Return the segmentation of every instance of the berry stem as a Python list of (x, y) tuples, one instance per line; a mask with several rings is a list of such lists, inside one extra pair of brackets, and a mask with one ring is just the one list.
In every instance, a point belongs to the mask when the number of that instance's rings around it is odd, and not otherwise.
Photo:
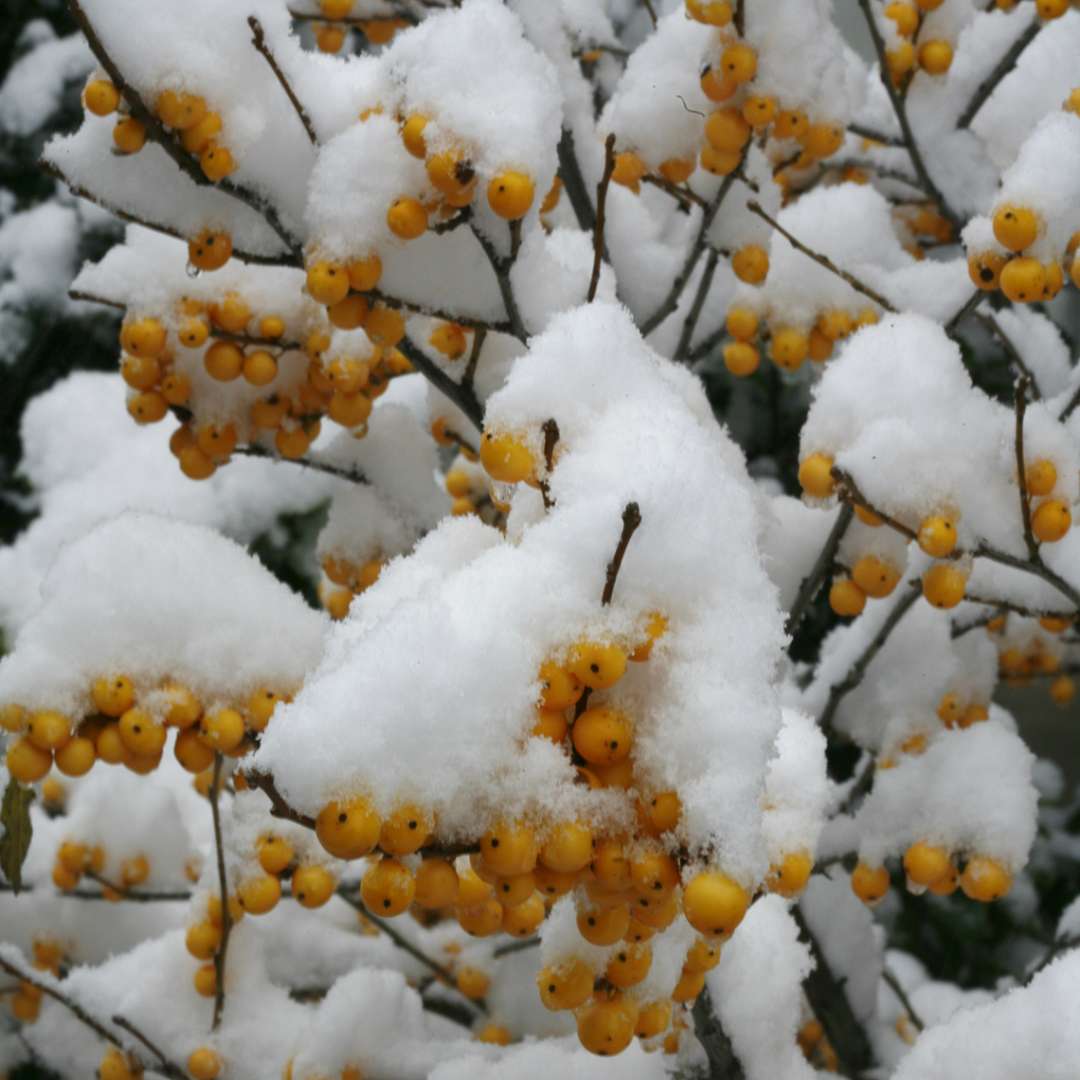
[(635, 502), (630, 502), (625, 507), (622, 516), (622, 530), (619, 541), (612, 558), (607, 567), (606, 578), (601, 600), (602, 607), (611, 603), (616, 582), (629, 542), (642, 520), (639, 505)]
[(920, 1031), (924, 1030), (925, 1024), (914, 1008), (903, 986), (898, 978), (887, 965), (883, 965), (882, 972), (882, 978), (892, 991), (914, 1025)]

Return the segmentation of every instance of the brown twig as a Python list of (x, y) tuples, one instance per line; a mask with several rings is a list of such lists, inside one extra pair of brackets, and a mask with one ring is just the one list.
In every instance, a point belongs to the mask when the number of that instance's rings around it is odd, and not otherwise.
[[(559, 428), (557, 422), (554, 418), (550, 418), (543, 424), (544, 444), (543, 450), (546, 474), (550, 474), (554, 464), (554, 452), (560, 436)], [(549, 484), (546, 477), (539, 483), (545, 509), (551, 509), (554, 505), (554, 501), (550, 495)]]
[(456, 381), (448, 375), (416, 345), (406, 336), (399, 343), (397, 347), (419, 372), (462, 411), (478, 431), (482, 429), (483, 421), (483, 410), (473, 388)]
[(278, 63), (266, 41), (262, 25), (257, 17), (249, 15), (248, 23), (253, 35), (252, 41), (254, 46), (267, 62), (289, 100), (305, 131), (311, 144), (317, 147), (318, 139), (310, 117)]
[[(57, 165), (43, 159), (39, 163), (39, 168), (65, 185), (72, 194), (100, 207), (121, 220), (179, 240), (186, 244), (189, 238), (173, 227), (160, 223), (151, 222), (104, 200), (98, 195), (71, 180)], [(297, 267), (302, 266), (302, 259), (297, 255), (264, 256), (233, 247), (232, 258), (254, 265)]]
[[(120, 902), (154, 903), (161, 902), (189, 902), (192, 894), (188, 891), (179, 890), (173, 891), (135, 891), (119, 889), (109, 884), (109, 888), (120, 894)], [(87, 901), (116, 903), (117, 899), (100, 890), (76, 889), (63, 891), (60, 898)], [(8, 882), (0, 882), (0, 892), (14, 892), (14, 889)], [(18, 893), (33, 892), (35, 887), (23, 884)], [(101, 880), (85, 870), (84, 874), (95, 880)]]
[(882, 978), (892, 991), (917, 1029), (921, 1031), (925, 1029), (925, 1024), (914, 1008), (903, 986), (898, 978), (887, 965), (883, 965), (882, 972)]
[(240, 456), (253, 457), (302, 467), (362, 485), (369, 485), (370, 482), (363, 473), (356, 469), (344, 468), (310, 458), (285, 458), (257, 444), (251, 444), (233, 449), (233, 453)]
[(902, 140), (896, 137), (856, 123), (848, 123), (848, 131), (858, 136), (886, 146), (901, 148), (905, 145)]
[(144, 125), (148, 138), (158, 144), (188, 178), (199, 187), (213, 188), (222, 191), (248, 206), (261, 216), (282, 241), (289, 252), (299, 254), (300, 243), (285, 226), (276, 209), (265, 199), (227, 178), (213, 182), (204, 174), (197, 160), (186, 152), (180, 144), (165, 128), (120, 70), (94, 29), (79, 0), (68, 0), (71, 11), (86, 39), (90, 50), (125, 100), (132, 116)]
[(467, 329), (490, 331), (513, 334), (509, 321), (490, 321), (454, 312), (394, 296), (373, 288), (361, 294), (373, 302), (379, 302), (390, 307), (457, 324)]
[(577, 158), (573, 135), (568, 127), (563, 127), (557, 149), (559, 164), (558, 173), (562, 180), (580, 229), (584, 232), (593, 232), (595, 225), (595, 212), (588, 194)]
[(682, 187), (657, 174), (649, 174), (641, 178), (641, 182), (654, 186), (670, 195), (681, 203), (684, 209), (688, 209), (692, 204), (704, 210), (708, 204), (702, 197), (688, 187)]
[(490, 239), (473, 224), (472, 231), (485, 254), (494, 272), (509, 324), (509, 333), (524, 342), (528, 336), (517, 303), (510, 277), (510, 270), (516, 258), (521, 236), (521, 222), (519, 218), (510, 224), (511, 242), (511, 249), (508, 257), (500, 256)]
[(1063, 422), (1068, 419), (1071, 415), (1080, 405), (1080, 388), (1079, 386), (1070, 399), (1066, 404), (1059, 415), (1058, 419)]
[(902, 141), (923, 189), (938, 205), (941, 213), (955, 229), (959, 229), (961, 222), (930, 175), (914, 136), (906, 110), (906, 104), (894, 85), (889, 72), (884, 41), (870, 5), (870, 0), (858, 0), (877, 54), (880, 78), (888, 95), (902, 133)]
[(496, 947), (493, 953), (494, 957), (501, 957), (505, 955), (527, 950), (539, 946), (541, 942), (540, 936), (534, 936), (529, 938), (517, 940)]
[(1015, 68), (1018, 58), (1039, 33), (1043, 25), (1042, 20), (1033, 16), (1032, 21), (1013, 43), (998, 63), (976, 89), (956, 123), (957, 128), (962, 130), (968, 128), (980, 110), (1006, 75)]
[(821, 946), (806, 920), (799, 905), (792, 907), (792, 915), (798, 927), (800, 939), (808, 945), (815, 965), (803, 981), (803, 989), (837, 1056), (843, 1074), (850, 1077), (860, 1076), (873, 1065), (873, 1054), (870, 1042), (852, 1007), (845, 990), (845, 979), (835, 975)]
[(642, 335), (646, 336), (659, 325), (676, 309), (679, 300), (706, 246), (707, 235), (727, 194), (738, 177), (734, 172), (725, 177), (713, 198), (703, 212), (697, 233), (689, 251), (668, 293), (652, 314), (643, 321), (640, 328)]
[(851, 474), (839, 468), (834, 466), (831, 471), (833, 478), (837, 485), (837, 494), (840, 499), (868, 511), (882, 520), (883, 523), (903, 535), (909, 540), (917, 540), (917, 531), (913, 529), (871, 504), (864, 496)]
[(216, 978), (212, 1030), (217, 1030), (222, 1017), (225, 999), (225, 982), (227, 950), (232, 924), (228, 901), (228, 887), (224, 856), (224, 844), (221, 826), (219, 803), (220, 785), (223, 760), (222, 754), (218, 751), (215, 755), (209, 797), (212, 817), (221, 910), (221, 939), (213, 959)]
[[(0, 956), (0, 967), (13, 976), (34, 987), (63, 1006), (82, 1023), (110, 1045), (121, 1047), (124, 1041), (76, 1002), (51, 985), (20, 969)], [(148, 1065), (136, 1054), (131, 1054), (141, 1067), (149, 1067), (174, 1080), (187, 1080), (187, 1074), (155, 1048), (153, 1052), (158, 1059), (158, 1064)], [(129, 1032), (145, 1045), (151, 1047), (149, 1040), (131, 1023), (118, 1016), (113, 1016), (112, 1023)]]
[(842, 680), (831, 687), (826, 704), (820, 719), (820, 726), (827, 735), (832, 733), (832, 725), (837, 710), (844, 697), (861, 683), (869, 667), (907, 611), (912, 607), (922, 594), (921, 581), (910, 582), (895, 602), (886, 619)]
[[(387, 921), (371, 913), (361, 900), (355, 898), (345, 887), (337, 889), (337, 894), (348, 904), (361, 913), (396, 945), (434, 973), (441, 982), (451, 989), (456, 988), (456, 981), (451, 971), (416, 946)], [(470, 1006), (482, 1014), (487, 1012), (486, 1004), (481, 1000), (464, 998)]]
[(721, 254), (716, 249), (710, 248), (705, 267), (689, 312), (684, 322), (673, 358), (677, 363), (689, 358), (691, 341), (713, 281)]
[(985, 292), (976, 288), (962, 306), (948, 320), (944, 325), (945, 332), (951, 336), (953, 331), (960, 322), (975, 310), (985, 297)]
[(841, 268), (827, 256), (810, 248), (794, 236), (754, 200), (748, 200), (747, 207), (750, 211), (764, 220), (784, 237), (794, 248), (846, 282), (854, 289), (874, 302), (887, 311), (895, 313), (897, 309), (893, 304), (879, 293), (869, 287), (851, 273)]
[(1080, 934), (1073, 934), (1055, 938), (1042, 958), (1036, 966), (1031, 969), (1024, 979), (1022, 985), (1028, 985), (1033, 979), (1062, 953), (1080, 946)]
[(1035, 562), (1039, 557), (1039, 548), (1032, 530), (1030, 501), (1027, 487), (1024, 445), (1024, 420), (1027, 404), (1027, 391), (1031, 380), (1024, 374), (1017, 381), (1015, 391), (1015, 429), (1014, 444), (1021, 513), (1023, 525), (1024, 538), (1030, 557)]
[(475, 330), (470, 355), (460, 382), (460, 386), (464, 390), (472, 391), (474, 384), (475, 374), (488, 330), (482, 327)]
[(617, 578), (629, 543), (635, 531), (641, 523), (642, 519), (639, 506), (636, 502), (630, 502), (625, 506), (622, 516), (622, 531), (613, 556), (607, 567), (605, 583), (601, 599), (602, 606), (606, 606), (611, 603)]
[(658, 17), (653, 5), (652, 0), (641, 0), (651, 20), (654, 27), (658, 24)]
[(605, 246), (604, 234), (606, 219), (606, 199), (614, 169), (615, 161), (614, 149), (616, 136), (612, 133), (605, 139), (605, 162), (602, 176), (597, 186), (596, 217), (594, 232), (594, 258), (591, 277), (586, 298), (587, 302), (591, 302), (595, 299), (600, 277), (601, 267), (604, 256)]
[(1001, 344), (1010, 362), (1018, 373), (1028, 380), (1029, 387), (1037, 400), (1041, 396), (1033, 374), (1007, 333), (993, 314), (980, 312), (975, 316), (984, 326)]
[(790, 636), (795, 631), (827, 576), (835, 558), (837, 550), (852, 520), (854, 512), (852, 504), (844, 500), (830, 532), (810, 572), (802, 581), (785, 623), (785, 633)]
[(744, 1080), (745, 1074), (735, 1052), (731, 1039), (724, 1030), (713, 1006), (710, 992), (707, 985), (694, 1001), (691, 1012), (695, 1034), (704, 1051), (709, 1063), (708, 1077), (712, 1080)]
[(273, 778), (269, 773), (254, 771), (248, 771), (243, 774), (249, 786), (261, 790), (269, 799), (271, 803), (270, 815), (283, 820), (287, 820), (314, 831), (315, 819), (296, 810), (286, 801), (277, 788)]

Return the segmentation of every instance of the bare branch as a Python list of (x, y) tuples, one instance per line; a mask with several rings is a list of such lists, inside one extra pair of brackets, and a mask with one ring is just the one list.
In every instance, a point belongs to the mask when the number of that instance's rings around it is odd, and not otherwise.
[(622, 530), (619, 541), (612, 558), (607, 567), (605, 583), (601, 599), (602, 606), (606, 606), (611, 603), (616, 582), (629, 542), (642, 520), (639, 505), (635, 502), (630, 502), (625, 506), (622, 516)]
[(416, 345), (407, 336), (399, 342), (398, 347), (418, 371), (461, 410), (479, 431), (483, 425), (483, 409), (472, 387), (457, 382), (448, 375)]
[(709, 1080), (744, 1080), (744, 1072), (735, 1052), (730, 1037), (726, 1034), (713, 1006), (710, 992), (707, 985), (696, 998), (691, 1010), (695, 1034), (705, 1053), (709, 1063)]
[(797, 595), (785, 623), (785, 634), (792, 635), (798, 626), (828, 574), (836, 555), (837, 550), (852, 520), (854, 512), (851, 502), (845, 501), (841, 507), (833, 526), (810, 572), (802, 581)]
[(925, 1025), (921, 1018), (914, 1008), (900, 981), (887, 965), (883, 965), (882, 972), (882, 978), (893, 992), (916, 1028), (920, 1031), (924, 1030)]
[(673, 359), (678, 362), (689, 357), (691, 342), (718, 265), (720, 254), (717, 250), (710, 248), (705, 267), (689, 312), (683, 326)]
[(897, 309), (894, 305), (879, 293), (869, 287), (852, 274), (836, 265), (829, 257), (810, 248), (795, 237), (775, 219), (768, 214), (754, 199), (747, 202), (748, 210), (764, 220), (783, 236), (794, 248), (849, 284), (852, 288), (873, 301), (887, 311), (895, 313)]
[(583, 232), (592, 232), (595, 227), (595, 212), (588, 194), (577, 158), (573, 135), (568, 127), (563, 127), (558, 147), (559, 173), (579, 226)]
[(367, 485), (371, 483), (362, 472), (356, 469), (340, 467), (314, 458), (285, 458), (256, 444), (234, 448), (233, 453), (237, 455), (259, 458), (302, 467), (315, 471), (320, 472), (361, 485)]
[(1006, 75), (1015, 68), (1016, 61), (1041, 30), (1043, 25), (1042, 20), (1033, 16), (1032, 21), (1013, 43), (998, 63), (976, 89), (970, 100), (958, 119), (956, 125), (959, 130), (968, 128), (980, 110)]
[(225, 998), (225, 982), (227, 950), (232, 924), (228, 901), (228, 888), (224, 856), (224, 845), (220, 819), (219, 800), (223, 760), (222, 753), (215, 753), (212, 778), (208, 795), (211, 809), (215, 847), (222, 923), (220, 944), (214, 954), (214, 963), (216, 979), (212, 1030), (216, 1030), (221, 1022)]
[(1033, 561), (1039, 559), (1039, 548), (1032, 531), (1030, 502), (1027, 487), (1023, 429), (1027, 402), (1027, 392), (1030, 381), (1026, 375), (1022, 375), (1017, 382), (1015, 390), (1015, 428), (1014, 445), (1021, 513), (1023, 525), (1024, 539), (1030, 556)]
[(592, 302), (596, 296), (605, 248), (604, 234), (606, 218), (606, 199), (614, 169), (615, 161), (614, 147), (615, 143), (615, 133), (610, 133), (605, 140), (605, 161), (603, 173), (597, 187), (597, 200), (596, 221), (594, 231), (594, 258), (592, 272), (587, 294), (587, 302)]
[(510, 270), (516, 258), (521, 236), (521, 222), (520, 219), (510, 223), (511, 239), (511, 251), (508, 257), (501, 257), (490, 239), (473, 224), (472, 231), (484, 252), (495, 274), (498, 287), (503, 300), (509, 324), (509, 332), (523, 342), (527, 340), (527, 335), (510, 279)]
[(252, 40), (255, 48), (266, 60), (289, 100), (302, 124), (310, 142), (315, 147), (319, 142), (310, 117), (276, 60), (266, 40), (262, 25), (256, 16), (249, 16), (248, 22), (253, 34)]

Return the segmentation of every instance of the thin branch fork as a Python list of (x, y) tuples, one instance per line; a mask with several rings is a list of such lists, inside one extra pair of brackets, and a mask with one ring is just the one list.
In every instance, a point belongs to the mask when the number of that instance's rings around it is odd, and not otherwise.
[(957, 121), (957, 129), (967, 129), (980, 110), (1006, 75), (1015, 68), (1017, 60), (1042, 29), (1042, 20), (1033, 16), (1031, 23), (1017, 38), (988, 75), (976, 89)]
[(465, 386), (464, 380), (460, 383), (451, 378), (406, 335), (398, 344), (399, 349), (419, 372), (462, 411), (478, 431), (483, 429), (483, 409), (472, 386)]
[(839, 546), (854, 516), (854, 510), (851, 502), (844, 500), (831, 530), (810, 572), (803, 580), (785, 623), (785, 633), (790, 636), (794, 633), (824, 581), (834, 561)]
[(606, 221), (606, 200), (615, 165), (615, 155), (614, 150), (616, 135), (610, 132), (605, 141), (605, 161), (603, 173), (597, 187), (597, 200), (596, 221), (594, 231), (594, 258), (591, 277), (586, 298), (590, 303), (595, 299), (600, 277), (601, 267), (605, 253), (604, 233)]
[(910, 541), (917, 541), (918, 532), (871, 504), (862, 493), (852, 475), (844, 470), (834, 466), (830, 472), (837, 485), (837, 494), (841, 500), (863, 509), (881, 519), (883, 523), (904, 536)]
[(691, 1011), (695, 1034), (705, 1053), (709, 1063), (709, 1080), (744, 1080), (745, 1074), (735, 1052), (731, 1039), (724, 1030), (713, 1006), (710, 992), (707, 985), (696, 998)]
[(955, 230), (959, 231), (961, 223), (928, 171), (912, 130), (906, 109), (905, 101), (894, 86), (888, 69), (884, 39), (878, 26), (869, 0), (858, 0), (877, 54), (880, 79), (888, 95), (902, 133), (902, 141), (924, 191), (937, 202), (942, 215), (948, 220)]
[(247, 22), (253, 33), (252, 42), (257, 51), (264, 57), (289, 100), (305, 131), (312, 146), (318, 145), (318, 139), (311, 118), (297, 96), (292, 86), (277, 61), (266, 39), (262, 24), (256, 16), (249, 16)]
[(499, 254), (492, 242), (475, 224), (471, 225), (472, 231), (493, 269), (506, 312), (511, 334), (523, 342), (527, 340), (528, 335), (518, 307), (510, 277), (510, 271), (515, 261), (520, 247), (522, 222), (518, 219), (510, 223), (511, 248), (509, 256), (504, 257)]
[(617, 578), (629, 543), (635, 531), (641, 523), (642, 519), (639, 506), (636, 502), (630, 502), (625, 506), (622, 516), (622, 532), (613, 556), (607, 567), (605, 583), (601, 599), (602, 606), (606, 606), (611, 603)]
[(285, 458), (256, 444), (234, 448), (233, 453), (237, 455), (263, 459), (302, 467), (361, 485), (368, 485), (371, 483), (362, 472), (356, 469), (339, 467), (313, 458)]
[(674, 356), (677, 362), (688, 357), (693, 336), (714, 278), (720, 257), (720, 251), (710, 248), (705, 267), (689, 312), (684, 322)]
[[(123, 1047), (124, 1040), (85, 1010), (82, 1006), (50, 984), (19, 968), (0, 956), (0, 967), (14, 977), (34, 987), (63, 1006), (83, 1024), (111, 1046)], [(110, 1022), (131, 1034), (157, 1057), (157, 1063), (144, 1063), (138, 1054), (131, 1054), (143, 1068), (150, 1068), (163, 1074), (171, 1080), (187, 1080), (187, 1073), (156, 1048), (138, 1028), (120, 1016), (113, 1016)]]
[(1033, 373), (1000, 323), (992, 313), (984, 313), (980, 312), (975, 316), (984, 326), (1001, 344), (1010, 362), (1019, 374), (1027, 379), (1029, 388), (1033, 396), (1037, 399), (1041, 397)]
[(198, 162), (182, 148), (147, 106), (140, 95), (126, 79), (102, 42), (78, 0), (68, 0), (70, 9), (96, 59), (126, 101), (132, 116), (145, 126), (147, 134), (197, 186), (220, 190), (242, 202), (260, 214), (293, 255), (299, 255), (300, 244), (283, 223), (276, 209), (265, 199), (227, 178), (214, 183), (205, 176)]
[(854, 289), (874, 302), (887, 311), (895, 313), (897, 309), (892, 303), (852, 274), (838, 266), (827, 256), (810, 248), (795, 237), (774, 218), (767, 213), (756, 200), (749, 200), (746, 207), (753, 213), (764, 220), (784, 237), (794, 248), (846, 282)]
[(647, 174), (641, 178), (641, 182), (654, 186), (670, 195), (682, 204), (683, 208), (687, 209), (692, 205), (699, 207), (703, 210), (707, 208), (708, 204), (703, 198), (687, 186), (678, 185), (657, 174)]

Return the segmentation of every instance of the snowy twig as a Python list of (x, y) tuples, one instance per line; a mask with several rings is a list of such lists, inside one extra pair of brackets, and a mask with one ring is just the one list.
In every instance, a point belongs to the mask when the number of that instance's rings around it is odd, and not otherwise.
[(874, 302), (887, 311), (895, 313), (896, 309), (889, 301), (852, 274), (836, 265), (829, 257), (810, 248), (795, 237), (775, 219), (771, 216), (755, 200), (749, 200), (746, 207), (753, 213), (764, 220), (784, 237), (794, 248), (849, 284), (854, 289)]
[(703, 212), (696, 237), (667, 295), (650, 317), (645, 319), (640, 328), (642, 335), (646, 336), (658, 326), (676, 309), (679, 300), (705, 248), (707, 234), (728, 192), (738, 177), (737, 171), (726, 176), (714, 196)]
[(1075, 608), (1080, 609), (1080, 590), (1047, 566), (1043, 561), (1040, 554), (1033, 560), (1025, 560), (984, 543), (975, 548), (971, 553), (974, 557), (981, 557), (1031, 574), (1041, 578), (1068, 598)]
[(511, 248), (509, 256), (505, 257), (500, 256), (489, 238), (473, 224), (472, 229), (473, 233), (484, 252), (495, 274), (499, 290), (502, 297), (509, 325), (509, 332), (523, 342), (528, 338), (517, 304), (510, 278), (510, 270), (517, 256), (521, 238), (521, 219), (510, 222)]
[(785, 623), (785, 633), (790, 636), (798, 626), (814, 598), (817, 594), (832, 565), (838, 548), (851, 522), (854, 512), (851, 502), (845, 500), (824, 545), (808, 575), (803, 579)]
[(126, 306), (124, 303), (80, 290), (69, 289), (68, 296), (71, 300), (78, 301), (88, 302), (110, 307), (126, 312)]
[[(1071, 618), (1075, 612), (1069, 611), (1046, 609), (1036, 609), (1006, 600), (969, 594), (965, 594), (964, 598), (966, 602), (985, 605), (993, 608), (1001, 612), (1008, 612), (1022, 617), (1035, 619), (1044, 618)], [(987, 616), (987, 621), (993, 618), (993, 614)]]
[(658, 24), (658, 20), (657, 14), (653, 5), (652, 0), (641, 0), (651, 20), (654, 27)]
[[(552, 417), (543, 424), (542, 429), (544, 436), (544, 445), (543, 450), (546, 473), (549, 475), (554, 465), (554, 452), (560, 437), (560, 431), (556, 420)], [(549, 484), (546, 477), (540, 481), (540, 488), (545, 509), (551, 509), (554, 505), (554, 501), (551, 497)]]
[[(872, 788), (876, 769), (876, 762), (873, 754), (866, 754), (862, 771), (852, 784), (842, 803), (837, 807), (836, 815), (848, 815), (852, 813)], [(825, 869), (824, 864), (818, 864), (818, 871)]]
[(718, 265), (720, 254), (717, 250), (710, 248), (705, 268), (689, 312), (683, 326), (673, 359), (677, 362), (688, 358), (692, 337), (702, 311)]
[[(951, 639), (954, 640), (980, 628), (985, 627), (996, 617), (996, 613), (992, 611), (984, 614), (968, 622), (960, 624), (953, 624), (951, 628), (950, 635)], [(987, 603), (990, 601), (979, 600), (975, 600), (976, 603)], [(971, 600), (971, 596), (965, 596), (965, 599)]]
[(276, 60), (266, 40), (262, 25), (256, 16), (249, 16), (248, 23), (253, 35), (252, 41), (255, 48), (266, 60), (289, 100), (302, 124), (312, 146), (318, 145), (318, 139), (310, 117)]
[(1080, 946), (1080, 933), (1056, 938), (1051, 944), (1047, 951), (1039, 962), (1026, 976), (1023, 982), (1025, 986), (1031, 982), (1035, 976), (1048, 966), (1062, 953)]
[(979, 312), (976, 317), (1001, 344), (1010, 362), (1017, 371), (1027, 379), (1033, 395), (1036, 399), (1041, 397), (1033, 373), (1028, 366), (1010, 338), (993, 314)]
[(856, 123), (848, 123), (848, 131), (853, 134), (880, 144), (892, 147), (902, 148), (904, 144), (902, 140), (898, 138)]
[(496, 947), (493, 954), (496, 958), (521, 951), (524, 951), (540, 945), (542, 939), (538, 936), (528, 938), (514, 941)]
[(204, 174), (198, 161), (186, 152), (180, 144), (166, 129), (127, 80), (103, 44), (78, 0), (68, 0), (71, 11), (86, 39), (90, 50), (128, 104), (131, 115), (143, 125), (149, 138), (156, 142), (183, 172), (199, 187), (216, 188), (244, 203), (263, 217), (292, 254), (299, 253), (300, 244), (283, 223), (276, 209), (263, 197), (226, 178), (213, 182)]
[[(48, 996), (63, 1006), (82, 1023), (110, 1045), (121, 1046), (124, 1041), (88, 1012), (83, 1007), (53, 986), (24, 971), (0, 956), (0, 968)], [(173, 1080), (186, 1080), (187, 1074), (179, 1067), (154, 1048), (158, 1063), (153, 1065), (145, 1066), (135, 1053), (131, 1055), (144, 1067), (150, 1067)], [(112, 1022), (133, 1035), (146, 1046), (151, 1045), (144, 1035), (129, 1022), (118, 1016), (113, 1016)]]
[[(371, 913), (368, 908), (345, 888), (339, 888), (337, 894), (348, 904), (363, 915), (396, 945), (434, 973), (440, 981), (450, 988), (456, 988), (456, 981), (450, 970), (429, 956), (410, 941), (387, 921)], [(487, 1013), (486, 1005), (482, 1000), (464, 999), (480, 1013)]]
[[(57, 166), (45, 160), (41, 160), (38, 167), (64, 184), (72, 194), (100, 207), (119, 219), (182, 241), (186, 244), (189, 239), (179, 231), (170, 226), (144, 219), (106, 201), (99, 196), (73, 181)], [(241, 250), (234, 247), (231, 258), (254, 265), (283, 266), (302, 266), (302, 260), (297, 256), (278, 255), (274, 256), (265, 256)], [(110, 301), (98, 301), (106, 304)]]
[(649, 174), (641, 178), (641, 182), (652, 185), (664, 191), (680, 202), (683, 209), (689, 209), (690, 205), (695, 205), (704, 210), (708, 204), (703, 198), (689, 188), (680, 186), (657, 174)]
[(959, 219), (946, 200), (929, 173), (914, 136), (906, 110), (906, 104), (894, 85), (889, 71), (885, 43), (868, 0), (858, 0), (870, 33), (877, 54), (880, 79), (888, 95), (902, 133), (902, 141), (921, 184), (928, 195), (936, 201), (942, 214), (956, 230), (960, 224)]
[(386, 306), (457, 324), (468, 329), (491, 331), (505, 333), (514, 333), (509, 321), (494, 322), (454, 312), (390, 295), (377, 289), (372, 289), (360, 294), (374, 302), (381, 302)]
[(814, 1014), (821, 1024), (838, 1058), (842, 1072), (849, 1076), (857, 1076), (873, 1065), (872, 1049), (866, 1033), (859, 1022), (846, 995), (844, 984), (847, 979), (834, 975), (822, 948), (809, 927), (799, 905), (793, 905), (792, 915), (799, 929), (799, 938), (808, 945), (815, 965), (803, 981), (803, 987)]
[(1080, 405), (1080, 388), (1079, 386), (1070, 399), (1066, 404), (1059, 415), (1058, 419), (1063, 422), (1067, 420), (1071, 415)]
[(256, 444), (234, 448), (234, 454), (265, 459), (285, 464), (291, 464), (327, 474), (356, 484), (367, 485), (371, 483), (363, 473), (356, 469), (340, 467), (312, 458), (285, 458)]
[(474, 384), (475, 374), (484, 342), (488, 332), (486, 328), (481, 327), (475, 330), (472, 347), (460, 384), (461, 390), (472, 391)]
[(601, 599), (602, 606), (608, 606), (612, 599), (616, 582), (629, 542), (642, 520), (639, 505), (635, 502), (630, 502), (625, 506), (622, 516), (622, 530), (619, 541), (612, 558), (607, 567), (605, 583)]
[(861, 683), (870, 664), (880, 651), (896, 626), (921, 595), (921, 581), (908, 582), (908, 587), (894, 604), (886, 619), (850, 669), (842, 681), (832, 686), (820, 720), (820, 726), (827, 735), (831, 733), (832, 724), (836, 711), (844, 697)]
[(832, 476), (837, 484), (837, 495), (843, 501), (862, 508), (881, 519), (883, 523), (903, 535), (909, 540), (917, 540), (917, 532), (873, 505), (865, 498), (851, 474), (839, 468), (834, 466), (831, 471)]
[(467, 386), (454, 380), (448, 375), (413, 342), (406, 336), (397, 344), (399, 349), (419, 372), (462, 411), (479, 431), (483, 425), (483, 410), (472, 386)]
[(945, 332), (951, 335), (953, 330), (958, 326), (961, 321), (974, 311), (985, 297), (985, 292), (976, 288), (966, 301), (944, 325)]
[(1039, 560), (1039, 549), (1032, 530), (1030, 501), (1027, 487), (1024, 442), (1024, 420), (1027, 404), (1027, 391), (1030, 384), (1030, 378), (1025, 373), (1017, 381), (1015, 389), (1015, 433), (1014, 442), (1020, 505), (1025, 543), (1032, 561)]
[[(191, 898), (191, 892), (182, 890), (170, 891), (136, 891), (114, 890), (120, 893), (120, 897), (110, 896), (102, 890), (76, 889), (63, 891), (60, 895), (62, 899), (73, 899), (85, 901), (155, 903), (159, 902), (188, 902)], [(8, 882), (0, 882), (0, 892), (14, 892), (14, 889)], [(19, 890), (20, 894), (35, 891), (33, 886), (24, 884)]]
[(602, 176), (597, 186), (596, 219), (593, 234), (594, 258), (591, 276), (586, 299), (588, 303), (595, 299), (600, 277), (601, 267), (605, 253), (605, 245), (604, 234), (606, 218), (606, 200), (615, 164), (615, 134), (610, 132), (605, 141), (605, 161)]
[(920, 1031), (924, 1030), (925, 1025), (921, 1018), (914, 1008), (903, 986), (898, 978), (887, 965), (883, 965), (882, 972), (882, 978), (893, 992), (916, 1028)]
[(228, 888), (224, 856), (224, 844), (221, 826), (219, 801), (223, 756), (218, 751), (215, 755), (212, 778), (208, 795), (211, 809), (221, 910), (221, 941), (214, 954), (215, 982), (214, 1008), (211, 1029), (216, 1031), (221, 1021), (225, 998), (225, 974), (227, 951), (232, 922), (228, 901)]
[(583, 232), (592, 232), (595, 226), (595, 213), (587, 191), (577, 158), (573, 135), (569, 128), (563, 127), (558, 146), (559, 173), (579, 226)]
[(1033, 17), (1031, 22), (1002, 57), (1000, 61), (976, 89), (969, 102), (957, 120), (957, 129), (967, 129), (979, 111), (1005, 76), (1014, 69), (1018, 58), (1039, 33), (1044, 23), (1037, 17)]
[(706, 985), (695, 1000), (691, 1011), (696, 1036), (704, 1051), (709, 1063), (708, 1080), (743, 1080), (745, 1074), (735, 1053), (730, 1037), (726, 1034), (713, 1006), (710, 991)]
[(250, 787), (259, 789), (265, 793), (271, 802), (270, 814), (280, 819), (287, 820), (306, 828), (313, 830), (315, 826), (315, 819), (296, 810), (287, 802), (278, 790), (272, 776), (267, 773), (256, 771), (250, 771), (243, 774), (246, 781)]

